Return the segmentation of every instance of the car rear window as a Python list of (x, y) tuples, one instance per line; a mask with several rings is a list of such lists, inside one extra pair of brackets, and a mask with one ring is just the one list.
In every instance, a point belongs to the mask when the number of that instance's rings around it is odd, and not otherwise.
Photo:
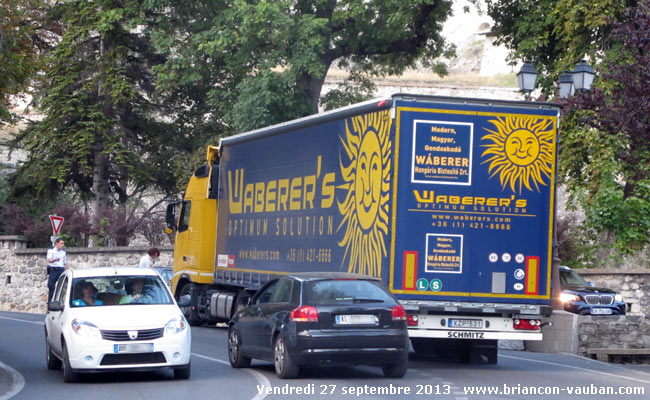
[(395, 303), (395, 301), (389, 293), (382, 287), (380, 282), (358, 279), (351, 280), (328, 280), (310, 281), (306, 282), (305, 294), (304, 299), (306, 304), (319, 304), (345, 302), (388, 302)]
[[(133, 275), (131, 276), (115, 276), (95, 277), (77, 278), (73, 280), (70, 301), (72, 307), (129, 305), (134, 304), (174, 304), (166, 287), (158, 275)], [(89, 294), (92, 299), (88, 298)]]

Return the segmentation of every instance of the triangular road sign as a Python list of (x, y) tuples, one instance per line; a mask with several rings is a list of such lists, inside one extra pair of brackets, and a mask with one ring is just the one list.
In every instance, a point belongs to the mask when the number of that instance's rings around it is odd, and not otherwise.
[(64, 217), (62, 217), (54, 215), (49, 216), (53, 230), (54, 236), (58, 236), (58, 234), (62, 226), (64, 221)]

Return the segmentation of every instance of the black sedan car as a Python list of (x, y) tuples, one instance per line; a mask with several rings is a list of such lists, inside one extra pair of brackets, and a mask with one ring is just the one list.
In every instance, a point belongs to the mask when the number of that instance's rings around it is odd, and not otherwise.
[(381, 367), (387, 377), (403, 377), (407, 368), (409, 346), (405, 310), (379, 280), (363, 276), (344, 273), (331, 274), (302, 273), (282, 276), (267, 282), (250, 300), (248, 306), (236, 312), (229, 324), (228, 349), (230, 363), (234, 368), (249, 367), (252, 358), (274, 362), (277, 375), (282, 379), (298, 377), (300, 366), (372, 365)]
[(560, 298), (564, 305), (564, 309), (569, 312), (584, 315), (625, 315), (626, 311), (626, 306), (621, 295), (610, 289), (597, 287), (586, 281), (576, 272), (565, 266), (560, 266), (560, 283), (562, 291), (560, 295)]

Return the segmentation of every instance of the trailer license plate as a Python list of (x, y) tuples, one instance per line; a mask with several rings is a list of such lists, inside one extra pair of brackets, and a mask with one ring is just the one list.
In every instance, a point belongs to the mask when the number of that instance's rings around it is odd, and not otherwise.
[(449, 319), (448, 326), (451, 328), (472, 328), (483, 329), (483, 321), (479, 319)]
[(376, 315), (367, 315), (355, 314), (353, 315), (336, 315), (335, 320), (337, 325), (374, 325), (378, 323)]
[(608, 308), (592, 308), (591, 310), (591, 314), (598, 315), (607, 315), (612, 314), (612, 310)]
[(150, 353), (154, 351), (154, 343), (133, 343), (129, 344), (114, 344), (114, 353)]

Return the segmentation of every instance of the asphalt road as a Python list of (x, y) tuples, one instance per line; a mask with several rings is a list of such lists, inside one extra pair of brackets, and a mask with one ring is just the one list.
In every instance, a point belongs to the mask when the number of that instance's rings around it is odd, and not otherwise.
[[(175, 381), (171, 371), (147, 373), (113, 373), (86, 375), (80, 383), (64, 384), (61, 371), (46, 370), (44, 352), (43, 316), (31, 314), (0, 312), (0, 399), (122, 399), (126, 400), (143, 399), (242, 399), (251, 400), (295, 398), (300, 399), (403, 399), (407, 398), (469, 400), (478, 399), (637, 399), (650, 398), (650, 374), (642, 370), (612, 365), (573, 356), (509, 351), (500, 351), (498, 365), (468, 365), (446, 360), (432, 359), (411, 354), (409, 370), (403, 379), (386, 379), (378, 368), (364, 367), (306, 370), (298, 380), (283, 381), (276, 378), (271, 364), (254, 361), (250, 369), (233, 370), (227, 362), (226, 330), (218, 327), (193, 328), (192, 375), (189, 381)], [(621, 390), (637, 393), (619, 394)], [(607, 394), (607, 389), (617, 392)]]

